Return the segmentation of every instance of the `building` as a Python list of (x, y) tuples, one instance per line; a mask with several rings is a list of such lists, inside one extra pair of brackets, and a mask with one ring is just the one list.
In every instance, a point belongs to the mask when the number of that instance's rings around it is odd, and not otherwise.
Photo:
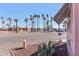
[(66, 20), (67, 26), (67, 44), (66, 42), (67, 45), (68, 55), (74, 56), (72, 55), (77, 56), (79, 55), (79, 4), (77, 3), (68, 3), (70, 4), (66, 3), (62, 6), (62, 7), (54, 17), (53, 19), (59, 24), (62, 24), (60, 23), (66, 19), (67, 21)]

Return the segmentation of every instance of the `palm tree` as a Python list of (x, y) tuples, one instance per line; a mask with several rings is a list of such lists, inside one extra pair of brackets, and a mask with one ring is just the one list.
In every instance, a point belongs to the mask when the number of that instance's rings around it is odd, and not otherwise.
[(18, 19), (15, 19), (16, 27), (16, 34), (18, 31)]
[(2, 23), (2, 29), (4, 29), (4, 28), (5, 20), (4, 22), (3, 17), (1, 17)]
[(28, 18), (24, 18), (26, 19), (24, 20), (26, 24), (26, 33), (27, 31), (27, 26)]
[(49, 21), (48, 19), (46, 23), (47, 31), (49, 31)]
[(47, 22), (46, 21), (47, 29), (49, 32), (49, 19), (47, 18), (49, 18), (48, 14), (46, 14), (46, 18)]
[(33, 23), (34, 25), (33, 18), (33, 17), (34, 16), (30, 15), (31, 27), (31, 33), (33, 29)]
[(6, 19), (9, 21), (9, 28), (11, 28), (11, 18), (10, 17)]
[(6, 25), (8, 28), (6, 29), (9, 29), (9, 24), (6, 24)]
[(38, 20), (40, 17), (40, 15), (37, 15), (37, 32), (38, 30)]
[(6, 19), (9, 21), (9, 30), (11, 30), (11, 18), (10, 17)]
[(45, 31), (45, 26), (46, 16), (45, 18), (44, 14), (42, 14), (42, 17), (44, 21), (44, 33)]
[(46, 15), (47, 19), (49, 17), (47, 13)]
[(32, 17), (37, 18), (37, 32), (38, 30), (38, 20), (40, 17), (40, 15), (36, 15), (36, 14)]
[[(35, 13), (32, 18), (33, 18), (33, 22), (32, 21), (33, 25), (35, 25), (33, 24), (37, 22), (34, 22), (34, 19), (38, 18), (37, 17), (37, 15)], [(36, 27), (35, 30), (36, 32)]]
[(51, 32), (53, 30), (52, 23), (53, 17), (51, 17), (50, 21), (51, 25), (50, 23), (51, 27), (50, 25), (51, 28)]
[(0, 18), (3, 20), (3, 17)]

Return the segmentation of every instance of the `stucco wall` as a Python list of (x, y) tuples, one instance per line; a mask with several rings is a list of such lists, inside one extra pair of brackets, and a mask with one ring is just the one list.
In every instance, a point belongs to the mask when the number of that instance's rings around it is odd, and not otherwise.
[[(72, 40), (70, 41), (71, 42), (71, 48), (69, 47), (69, 45), (67, 46), (68, 48), (67, 49), (68, 49), (68, 51), (69, 51), (70, 55), (74, 55), (76, 56), (79, 55), (79, 4), (76, 3), (71, 4), (71, 10), (70, 10), (70, 22), (72, 23), (70, 24), (70, 34), (71, 34), (71, 39), (68, 34), (68, 38), (66, 38)], [(72, 50), (72, 51), (71, 50)], [(72, 53), (72, 54), (71, 54)]]
[[(70, 56), (74, 55), (73, 50), (74, 52), (73, 47), (73, 43), (71, 31), (72, 21), (71, 23), (72, 19), (68, 18), (67, 19), (68, 23), (67, 26), (67, 45), (68, 55)], [(69, 20), (70, 21), (68, 21), (68, 20)]]
[(71, 56), (73, 55), (73, 49), (72, 44), (73, 44), (72, 40), (71, 35), (68, 31), (67, 34), (67, 45), (68, 55)]

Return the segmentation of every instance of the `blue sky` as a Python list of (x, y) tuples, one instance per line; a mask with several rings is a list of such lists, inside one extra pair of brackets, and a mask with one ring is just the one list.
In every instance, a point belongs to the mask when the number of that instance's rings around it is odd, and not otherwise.
[[(6, 4), (0, 4), (0, 17), (4, 17), (5, 23), (6, 24), (10, 22), (6, 20), (8, 19), (6, 18), (11, 17), (12, 19), (12, 26), (15, 25), (14, 19), (16, 18), (19, 19), (18, 26), (22, 27), (26, 27), (25, 26), (24, 18), (31, 16), (29, 15), (37, 14), (41, 15), (42, 13), (47, 14), (49, 14), (49, 17), (53, 16), (52, 17), (58, 12), (58, 11), (62, 6), (64, 4), (56, 3), (8, 3)], [(43, 27), (44, 26), (40, 25), (44, 23), (40, 20), (42, 19), (38, 20), (40, 21), (39, 26), (39, 27)], [(57, 26), (56, 22), (53, 21), (53, 25), (56, 29), (57, 27)], [(31, 24), (29, 20), (28, 25), (28, 27), (30, 27), (30, 23)], [(0, 28), (1, 26), (1, 18), (0, 20)], [(6, 25), (5, 24), (5, 26), (6, 26)]]

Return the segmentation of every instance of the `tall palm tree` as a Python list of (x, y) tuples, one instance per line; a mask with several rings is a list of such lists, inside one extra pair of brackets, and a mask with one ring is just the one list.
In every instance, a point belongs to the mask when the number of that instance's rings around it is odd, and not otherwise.
[(33, 23), (34, 25), (33, 18), (33, 17), (34, 16), (30, 15), (31, 27), (31, 33), (33, 29)]
[(49, 20), (47, 20), (46, 25), (47, 29), (46, 27), (47, 31), (49, 31)]
[(8, 26), (7, 31), (9, 28), (9, 24), (6, 24), (7, 28)]
[(9, 21), (9, 28), (11, 28), (11, 18), (10, 17), (6, 19)]
[(10, 17), (6, 19), (9, 21), (9, 28), (7, 28), (11, 31), (12, 31), (11, 26), (11, 18)]
[(53, 28), (52, 25), (53, 27), (52, 23), (53, 17), (51, 17), (50, 21), (51, 25), (50, 23), (51, 27), (50, 25), (51, 29), (52, 32)]
[(49, 18), (48, 14), (46, 14), (46, 18), (47, 24), (46, 22), (48, 32), (49, 30)]
[(27, 31), (27, 26), (28, 18), (25, 18), (24, 20), (26, 24), (26, 33)]
[(44, 14), (42, 14), (42, 17), (44, 21), (44, 33), (45, 31), (45, 26), (46, 16), (45, 18)]
[[(37, 15), (35, 13), (33, 16), (33, 25), (34, 24), (37, 22), (34, 22), (35, 19), (37, 19)], [(36, 32), (36, 27), (35, 30)]]
[(18, 31), (18, 19), (15, 19), (16, 27), (16, 34)]
[(1, 17), (2, 23), (2, 29), (4, 29), (5, 25), (4, 27), (5, 21), (3, 19), (5, 18)]
[(49, 17), (47, 13), (46, 15), (47, 19)]
[(34, 18), (38, 19), (37, 20), (37, 32), (38, 30), (38, 20), (40, 17), (40, 15), (36, 15), (35, 13)]
[(39, 28), (38, 24), (38, 20), (40, 17), (40, 15), (37, 15), (37, 32), (38, 30), (38, 26)]

